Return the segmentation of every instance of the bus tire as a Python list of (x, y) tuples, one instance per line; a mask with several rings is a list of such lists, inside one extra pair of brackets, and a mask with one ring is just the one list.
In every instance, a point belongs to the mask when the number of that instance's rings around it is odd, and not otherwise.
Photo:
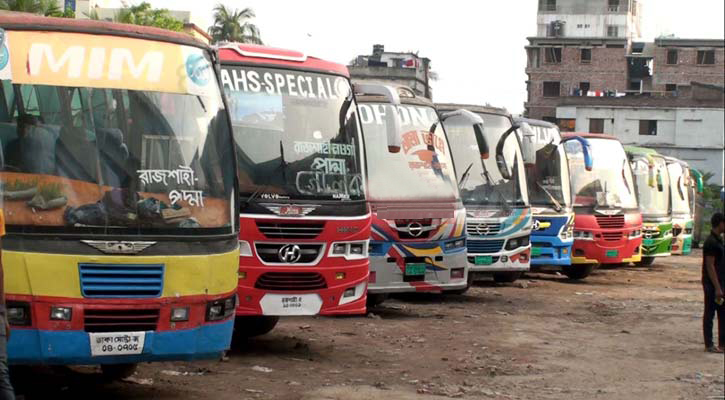
[(366, 306), (369, 307), (374, 307), (378, 306), (388, 299), (388, 294), (372, 294), (368, 293), (367, 296)]
[(243, 316), (241, 317), (236, 317), (234, 324), (234, 335), (243, 338), (251, 338), (263, 335), (269, 333), (277, 324), (279, 320), (279, 316)]
[(642, 257), (641, 261), (637, 263), (636, 262), (637, 266), (644, 267), (648, 267), (654, 264), (655, 258), (656, 257)]
[(510, 271), (508, 272), (497, 272), (493, 274), (493, 278), (496, 283), (513, 283), (521, 277), (523, 273), (520, 271)]
[(567, 267), (563, 268), (563, 272), (570, 280), (580, 280), (584, 279), (590, 275), (597, 265), (595, 264), (586, 264), (584, 265), (574, 265)]
[(135, 372), (137, 368), (137, 364), (101, 364), (101, 368), (102, 374), (105, 378), (112, 380), (120, 380), (131, 377)]

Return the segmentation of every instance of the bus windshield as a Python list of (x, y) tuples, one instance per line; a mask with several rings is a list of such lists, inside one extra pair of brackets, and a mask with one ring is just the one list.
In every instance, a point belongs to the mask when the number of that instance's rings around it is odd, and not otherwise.
[(689, 198), (689, 194), (686, 182), (685, 174), (687, 170), (683, 165), (678, 162), (673, 162), (667, 164), (670, 178), (672, 205), (672, 212), (678, 214), (690, 214)]
[(241, 197), (249, 201), (254, 198), (280, 200), (318, 200), (341, 201), (365, 199), (361, 169), (359, 123), (349, 81), (340, 76), (317, 73), (254, 67), (223, 66), (222, 82), (227, 94), (237, 150)]
[[(396, 200), (457, 201), (459, 197), (454, 168), (444, 130), (440, 124), (434, 108), (429, 106), (379, 104), (368, 103), (359, 105), (366, 145), (367, 166), (369, 175), (368, 183), (370, 199), (380, 201)], [(401, 124), (401, 151), (397, 153), (389, 153), (386, 133), (388, 128), (389, 116), (397, 114)]]
[[(54, 47), (46, 47), (43, 51), (61, 53), (68, 42), (75, 45), (65, 52), (80, 50), (89, 41), (102, 50), (126, 47), (164, 54), (166, 58), (145, 57), (146, 74), (128, 70), (117, 71), (120, 79), (83, 78), (70, 74), (72, 66), (45, 65), (48, 59), (33, 53), (34, 46), (20, 46), (23, 41), (45, 33), (29, 32), (10, 32), (11, 57), (11, 75), (0, 69), (0, 133), (2, 170), (1, 176), (6, 222), (14, 232), (39, 233), (162, 234), (189, 235), (233, 233), (235, 217), (233, 212), (234, 164), (228, 118), (208, 54), (201, 49), (168, 43), (117, 37), (53, 32)], [(186, 73), (184, 78), (152, 80), (157, 67)], [(150, 90), (133, 89), (147, 85)], [(63, 59), (80, 62), (85, 60)]]
[(534, 136), (533, 141), (536, 157), (534, 165), (526, 165), (526, 178), (532, 205), (554, 208), (569, 208), (571, 204), (571, 191), (569, 177), (569, 170), (566, 156), (563, 146), (559, 146), (560, 140), (559, 132), (555, 129), (538, 126), (531, 126)]
[[(653, 170), (654, 178), (654, 182), (650, 181), (649, 163), (647, 159), (642, 157), (637, 157), (631, 163), (634, 176), (636, 182), (637, 194), (641, 211), (643, 215), (658, 216), (664, 216), (668, 215), (670, 207), (670, 186), (668, 170), (664, 159), (660, 157), (653, 157), (655, 164)], [(654, 187), (649, 185), (654, 183)], [(661, 178), (657, 178), (658, 174)]]
[(460, 170), (459, 185), (464, 205), (485, 206), (500, 206), (507, 208), (514, 206), (528, 206), (529, 202), (520, 147), (515, 134), (511, 134), (507, 139), (503, 147), (503, 154), (512, 173), (510, 180), (505, 179), (499, 170), (493, 153), (502, 134), (512, 126), (510, 119), (501, 115), (485, 114), (480, 114), (484, 121), (484, 134), (492, 154), (485, 160), (481, 158), (473, 127), (460, 116), (448, 118), (444, 123), (446, 128), (456, 164)]
[(590, 207), (636, 209), (638, 205), (636, 197), (631, 168), (623, 147), (619, 141), (610, 139), (588, 138), (591, 148), (591, 153), (593, 160), (593, 168), (590, 172), (585, 169), (584, 155), (581, 143), (575, 140), (569, 140), (564, 143), (569, 162), (572, 190), (575, 196), (574, 207)]

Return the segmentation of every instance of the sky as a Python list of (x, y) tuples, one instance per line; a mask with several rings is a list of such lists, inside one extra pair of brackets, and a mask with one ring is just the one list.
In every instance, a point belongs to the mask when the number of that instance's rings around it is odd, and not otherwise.
[[(448, 0), (437, 2), (414, 0), (368, 0), (364, 1), (318, 0), (218, 0), (229, 8), (251, 7), (257, 15), (253, 22), (259, 27), (263, 40), (267, 45), (304, 51), (308, 55), (346, 64), (356, 56), (371, 53), (373, 44), (384, 44), (387, 51), (412, 51), (431, 59), (432, 68), (440, 78), (433, 83), (434, 101), (441, 102), (488, 104), (506, 108), (514, 114), (522, 113), (526, 97), (525, 80), (526, 52), (527, 37), (536, 35), (537, 0)], [(643, 0), (643, 39), (650, 40), (661, 34), (674, 34), (679, 37), (696, 38), (723, 38), (725, 7), (724, 0)], [(212, 9), (217, 0), (148, 0), (154, 7), (192, 11), (192, 22), (206, 29), (212, 22)]]

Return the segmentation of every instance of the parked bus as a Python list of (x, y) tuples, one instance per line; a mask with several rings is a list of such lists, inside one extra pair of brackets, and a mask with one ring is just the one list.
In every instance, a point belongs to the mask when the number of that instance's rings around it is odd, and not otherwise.
[(703, 214), (704, 209), (703, 204), (704, 200), (702, 195), (704, 190), (703, 176), (701, 172), (691, 167), (690, 171), (691, 175), (690, 194), (690, 205), (693, 217), (693, 247), (699, 248), (700, 243), (702, 240), (702, 232), (705, 218)]
[(128, 377), (138, 362), (219, 358), (231, 343), (235, 307), (238, 251), (231, 126), (214, 67), (215, 57), (211, 49), (187, 35), (160, 29), (86, 20), (51, 18), (0, 12), (0, 141), (4, 164), (0, 173), (7, 229), (2, 251), (8, 319), (12, 332), (7, 348), (10, 364), (100, 364), (105, 374)]
[[(373, 215), (370, 251), (369, 305), (379, 304), (390, 293), (422, 291), (429, 292), (463, 293), (468, 287), (465, 242), (465, 214), (456, 182), (456, 174), (446, 133), (431, 102), (415, 95), (409, 88), (369, 84), (356, 84), (355, 88), (363, 124), (368, 182), (368, 197)], [(391, 131), (397, 136), (388, 136)]]
[(629, 158), (634, 176), (638, 202), (643, 221), (642, 259), (640, 265), (648, 266), (654, 263), (656, 257), (670, 256), (672, 240), (672, 209), (671, 204), (669, 175), (665, 159), (654, 150), (640, 147), (627, 146), (625, 149)]
[(572, 199), (567, 158), (561, 143), (561, 135), (556, 125), (543, 121), (519, 118), (515, 121), (521, 126), (519, 132), (524, 154), (531, 154), (531, 162), (525, 164), (527, 183), (533, 216), (531, 260), (532, 267), (545, 265), (550, 266), (560, 266), (566, 271), (571, 264), (571, 249), (573, 242), (574, 214), (571, 203)]
[(365, 314), (366, 310), (366, 293), (368, 277), (368, 240), (370, 236), (371, 216), (366, 202), (363, 163), (363, 147), (356, 105), (345, 66), (317, 59), (295, 51), (245, 44), (229, 44), (220, 48), (222, 82), (227, 95), (237, 149), (237, 161), (240, 184), (240, 213), (239, 306), (237, 310), (236, 332), (244, 336), (256, 336), (272, 330), (280, 316)]
[[(564, 134), (562, 138), (569, 162), (575, 216), (574, 239), (572, 258), (572, 267), (566, 275), (572, 279), (582, 279), (589, 275), (594, 268), (601, 264), (624, 264), (641, 261), (642, 225), (642, 217), (638, 207), (632, 171), (623, 147), (617, 138), (612, 136), (599, 134)], [(583, 136), (587, 141), (593, 161), (591, 172), (585, 168), (584, 143), (580, 140)]]
[(672, 205), (673, 231), (672, 255), (687, 255), (691, 253), (694, 227), (694, 220), (691, 208), (690, 199), (690, 170), (687, 163), (678, 159), (671, 157), (665, 157), (670, 178)]
[(482, 275), (492, 275), (496, 282), (512, 282), (518, 279), (524, 271), (529, 271), (531, 248), (530, 239), (532, 220), (522, 154), (520, 144), (512, 118), (505, 110), (488, 107), (465, 105), (441, 104), (436, 106), (441, 113), (464, 109), (481, 117), (483, 121), (483, 131), (479, 133), (468, 122), (458, 117), (448, 119), (443, 123), (448, 131), (454, 161), (459, 169), (459, 186), (467, 216), (467, 259), (473, 281)]

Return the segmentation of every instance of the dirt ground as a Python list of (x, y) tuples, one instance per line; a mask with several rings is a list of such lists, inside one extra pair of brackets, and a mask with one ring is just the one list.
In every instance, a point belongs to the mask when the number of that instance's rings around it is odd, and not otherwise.
[(389, 301), (362, 317), (340, 318), (292, 318), (283, 320), (273, 332), (260, 338), (237, 344), (225, 362), (143, 364), (135, 376), (125, 382), (105, 382), (93, 368), (13, 370), (19, 391), (25, 399), (69, 398), (128, 399), (229, 399), (333, 400), (419, 399), (721, 399), (725, 397), (724, 356), (704, 353), (701, 334), (702, 292), (700, 281), (700, 251), (689, 257), (669, 257), (649, 268), (620, 268), (595, 271), (586, 281), (578, 284), (553, 273), (534, 273), (512, 285), (479, 284), (462, 296), (415, 295)]

